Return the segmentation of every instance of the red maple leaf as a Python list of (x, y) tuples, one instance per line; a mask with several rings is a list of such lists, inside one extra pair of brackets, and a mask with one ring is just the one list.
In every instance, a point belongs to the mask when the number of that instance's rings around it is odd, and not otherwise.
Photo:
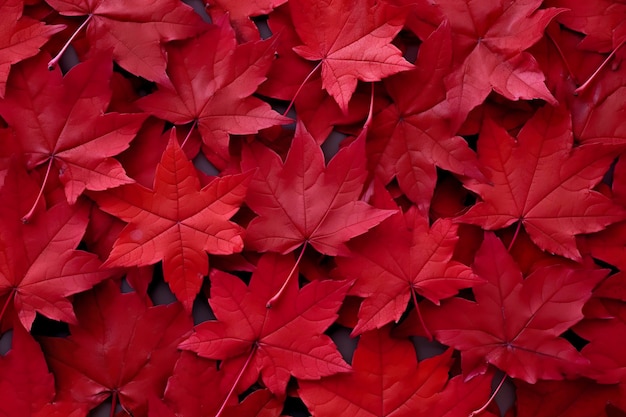
[(239, 386), (240, 392), (257, 380), (259, 373), (264, 385), (277, 395), (284, 395), (290, 374), (300, 380), (317, 379), (321, 377), (350, 370), (329, 337), (321, 333), (337, 319), (337, 312), (348, 290), (350, 283), (339, 281), (314, 281), (299, 290), (296, 281), (289, 281), (284, 297), (271, 308), (265, 307), (268, 301), (286, 279), (294, 265), (292, 257), (266, 253), (260, 260), (248, 286), (239, 278), (215, 269), (211, 276), (211, 295), (209, 302), (218, 320), (199, 324), (192, 335), (178, 347), (197, 352), (200, 356), (232, 363), (235, 368), (239, 368), (239, 375), (232, 388)]
[(112, 72), (112, 64), (106, 55), (94, 58), (76, 66), (63, 77), (60, 70), (48, 71), (45, 64), (47, 57), (43, 54), (13, 68), (11, 73), (5, 99), (0, 101), (0, 114), (16, 132), (16, 137), (29, 170), (46, 165), (46, 180), (49, 173), (56, 171), (65, 188), (65, 194), (69, 203), (73, 204), (85, 189), (101, 190), (132, 182), (126, 175), (120, 163), (112, 157), (126, 149), (147, 116), (138, 114), (105, 113), (111, 96), (109, 85)]
[[(218, 371), (217, 362), (208, 359), (202, 358), (191, 352), (183, 351), (168, 382), (164, 396), (165, 401), (179, 416), (193, 416), (216, 415), (228, 394), (228, 388), (233, 385), (237, 374), (230, 369), (222, 368)], [(283, 402), (274, 396), (266, 389), (259, 389), (247, 395), (241, 403), (237, 402), (236, 397), (232, 396), (222, 411), (222, 416), (269, 417), (278, 417), (283, 408)]]
[(420, 415), (432, 405), (434, 395), (440, 391), (447, 382), (452, 350), (438, 356), (418, 362), (413, 345), (408, 339), (394, 339), (389, 336), (389, 327), (363, 334), (360, 338), (353, 359), (353, 372), (335, 375), (316, 381), (299, 381), (299, 395), (313, 415), (327, 416), (345, 413), (355, 416), (366, 416), (395, 417), (413, 415)]
[[(165, 73), (167, 56), (161, 46), (161, 42), (183, 39), (197, 35), (205, 30), (208, 26), (192, 8), (177, 0), (136, 0), (131, 8), (123, 3), (86, 0), (45, 0), (48, 4), (64, 16), (87, 16), (76, 32), (80, 32), (85, 25), (90, 54), (112, 50), (114, 60), (126, 70), (148, 80), (168, 84), (168, 79)], [(64, 51), (64, 48), (55, 59), (48, 64), (53, 67), (56, 65), (56, 61)], [(69, 45), (77, 33), (68, 40)]]
[(435, 2), (449, 21), (454, 35), (453, 40), (455, 60), (460, 67), (447, 78), (448, 97), (457, 119), (455, 126), (459, 126), (470, 110), (482, 103), (492, 89), (510, 100), (541, 98), (556, 106), (556, 101), (543, 82), (545, 78), (533, 56), (525, 51), (541, 38), (545, 28), (551, 20), (564, 10), (555, 8), (536, 10), (541, 6), (542, 0), (516, 1), (500, 0), (487, 3), (468, 2), (464, 0), (436, 0)]
[(22, 11), (24, 4), (23, 0), (0, 0), (0, 8), (2, 15), (3, 23), (0, 27), (0, 98), (4, 98), (8, 76), (12, 65), (37, 54), (41, 46), (46, 43), (51, 36), (60, 31), (66, 26), (62, 25), (46, 25), (39, 21), (31, 18), (22, 16)]
[(442, 343), (460, 350), (465, 373), (470, 375), (482, 372), (488, 363), (498, 367), (512, 377), (533, 383), (540, 379), (562, 379), (564, 375), (574, 375), (580, 372), (588, 362), (569, 342), (559, 336), (583, 318), (582, 306), (591, 296), (591, 289), (608, 274), (606, 270), (573, 269), (560, 265), (540, 268), (524, 279), (515, 263), (495, 234), (486, 233), (483, 244), (476, 255), (473, 270), (488, 282), (473, 288), (476, 301), (457, 298), (443, 301), (440, 307), (425, 305), (422, 309), (424, 320), (437, 339)]
[(348, 110), (348, 104), (356, 88), (357, 80), (373, 82), (393, 74), (413, 68), (412, 64), (403, 59), (400, 50), (390, 43), (401, 29), (404, 22), (402, 9), (393, 7), (382, 1), (366, 0), (334, 0), (327, 2), (321, 2), (314, 0), (300, 0), (289, 4), (295, 28), (304, 45), (295, 47), (294, 51), (307, 60), (320, 61), (322, 76), (322, 86), (336, 101), (344, 112)]
[(24, 224), (21, 219), (26, 206), (30, 206), (37, 195), (37, 186), (19, 164), (15, 163), (9, 171), (0, 194), (0, 199), (17, 203), (0, 206), (0, 292), (0, 296), (4, 300), (0, 312), (0, 320), (11, 304), (25, 328), (30, 329), (37, 312), (56, 320), (76, 322), (71, 302), (66, 297), (88, 289), (99, 282), (111, 276), (111, 272), (101, 268), (101, 262), (94, 254), (76, 250), (87, 227), (89, 207), (81, 201), (70, 207), (64, 200), (46, 211), (42, 201), (36, 206), (37, 210), (31, 222)]
[(86, 405), (91, 409), (111, 396), (114, 410), (117, 402), (132, 415), (146, 415), (149, 395), (161, 396), (179, 354), (175, 347), (191, 329), (191, 319), (178, 303), (165, 306), (150, 307), (135, 293), (120, 294), (119, 286), (112, 281), (107, 281), (94, 290), (77, 296), (74, 303), (79, 325), (69, 325), (70, 336), (66, 338), (42, 338), (42, 345), (48, 363), (55, 376), (57, 391), (57, 401), (67, 401)]
[(465, 185), (480, 196), (482, 201), (471, 207), (469, 211), (455, 220), (481, 226), (487, 230), (498, 230), (519, 221), (518, 228), (523, 224), (531, 239), (542, 249), (578, 261), (582, 258), (576, 246), (575, 235), (600, 231), (609, 224), (625, 219), (626, 212), (608, 198), (592, 189), (601, 180), (615, 157), (616, 148), (599, 144), (572, 148), (571, 116), (562, 108), (542, 107), (526, 124), (519, 133), (516, 140), (505, 130), (489, 119), (484, 122), (479, 140), (478, 151), (479, 160), (488, 170), (493, 185), (469, 182)]
[[(384, 221), (366, 235), (356, 238), (349, 243), (350, 256), (335, 258), (338, 265), (336, 272), (337, 276), (356, 278), (355, 283), (349, 294), (365, 298), (359, 309), (359, 320), (352, 334), (359, 334), (370, 329), (379, 328), (392, 321), (398, 322), (412, 296), (416, 303), (415, 294), (420, 294), (437, 305), (441, 299), (453, 296), (462, 288), (470, 287), (482, 281), (468, 267), (451, 259), (458, 239), (456, 226), (448, 219), (440, 219), (430, 226), (427, 218), (420, 215), (414, 206), (404, 213), (398, 213)], [(382, 203), (378, 197), (377, 207), (394, 208), (396, 203)]]
[(309, 244), (318, 251), (326, 255), (349, 254), (344, 242), (355, 236), (363, 234), (396, 211), (377, 209), (358, 199), (367, 175), (365, 167), (365, 155), (363, 139), (358, 140), (336, 154), (325, 168), (323, 152), (300, 123), (284, 163), (276, 153), (259, 144), (255, 144), (243, 150), (241, 166), (244, 170), (258, 169), (252, 180), (246, 202), (259, 216), (248, 225), (246, 237), (246, 248), (262, 252), (271, 251), (285, 254), (292, 251), (304, 243)]
[[(437, 178), (436, 167), (481, 180), (486, 180), (479, 168), (476, 156), (462, 137), (456, 136), (451, 127), (450, 119), (453, 115), (447, 114), (445, 99), (446, 93), (444, 79), (450, 72), (452, 55), (450, 27), (447, 20), (420, 45), (415, 69), (392, 76), (385, 80), (385, 87), (394, 102), (373, 117), (372, 128), (368, 134), (367, 153), (373, 168), (383, 182), (388, 183), (395, 177), (401, 189), (418, 207), (423, 214), (428, 213)], [(408, 85), (424, 86), (420, 88), (407, 88)]]
[[(228, 148), (229, 134), (252, 134), (271, 126), (292, 122), (291, 119), (281, 116), (271, 109), (270, 105), (252, 96), (259, 84), (263, 82), (274, 57), (272, 43), (267, 41), (253, 42), (237, 46), (233, 29), (229, 26), (226, 19), (222, 19), (216, 26), (212, 26), (205, 34), (181, 44), (173, 43), (166, 48), (169, 57), (168, 74), (174, 87), (160, 86), (159, 90), (137, 102), (142, 109), (156, 116), (177, 124), (196, 122), (205, 144), (211, 152), (207, 152), (210, 161), (219, 168), (223, 168), (229, 160)], [(218, 158), (212, 157), (213, 152)]]
[(246, 174), (218, 177), (201, 189), (196, 169), (186, 157), (180, 147), (173, 129), (166, 149), (157, 168), (152, 190), (135, 183), (114, 189), (104, 193), (92, 195), (101, 209), (129, 223), (121, 232), (106, 262), (106, 266), (140, 266), (153, 264), (163, 259), (163, 275), (175, 295), (189, 311), (209, 269), (208, 259), (205, 252), (224, 255), (239, 252), (243, 249), (242, 228), (229, 220), (239, 208), (244, 199), (250, 175)]

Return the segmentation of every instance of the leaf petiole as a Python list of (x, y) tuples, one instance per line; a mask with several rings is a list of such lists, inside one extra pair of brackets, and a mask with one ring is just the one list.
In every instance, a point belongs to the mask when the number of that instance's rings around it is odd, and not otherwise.
[(469, 413), (468, 417), (474, 417), (481, 413), (485, 411), (489, 405), (494, 399), (502, 387), (504, 382), (506, 379), (507, 375), (505, 373), (499, 384), (494, 391), (491, 396), (483, 406), (478, 409), (473, 411)]
[(266, 304), (266, 308), (271, 308), (273, 304), (275, 304), (278, 300), (287, 287), (293, 276), (296, 275), (295, 272), (302, 258), (306, 248), (308, 241), (305, 241), (303, 245), (299, 256), (296, 262), (290, 272), (285, 281), (281, 287), (277, 292)]
[(588, 87), (600, 72), (608, 63), (611, 59), (616, 53), (626, 42), (626, 38), (621, 41), (618, 45), (603, 62), (596, 70), (587, 80), (585, 83), (580, 86), (574, 91), (574, 95), (577, 95)]
[(63, 55), (71, 43), (92, 18), (94, 14), (90, 14), (87, 18), (77, 29), (68, 40), (63, 47), (57, 54), (55, 57), (48, 62), (48, 70), (53, 71), (56, 67), (56, 66)]
[(226, 397), (223, 402), (220, 408), (215, 415), (215, 417), (220, 417), (228, 402), (228, 401), (234, 392), (250, 362), (257, 348), (256, 343), (252, 348), (242, 368), (232, 386)]
[(293, 105), (297, 97), (304, 86), (321, 65), (323, 61), (320, 61), (309, 73), (305, 78), (294, 95), (294, 96), (290, 102), (286, 110), (284, 111), (283, 116), (286, 116), (289, 111)]
[(29, 211), (26, 215), (22, 217), (21, 221), (25, 224), (29, 222), (34, 213), (37, 206), (41, 198), (47, 182), (50, 172), (53, 159), (51, 155), (48, 160), (48, 165), (44, 179), (38, 195), (33, 205)]

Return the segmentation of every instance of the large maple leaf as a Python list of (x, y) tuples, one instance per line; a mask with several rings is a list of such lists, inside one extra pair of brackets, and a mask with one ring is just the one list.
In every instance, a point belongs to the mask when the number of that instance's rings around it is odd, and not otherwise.
[(66, 401), (87, 405), (90, 409), (112, 396), (113, 410), (118, 402), (133, 415), (146, 415), (147, 401), (151, 395), (161, 396), (169, 376), (179, 356), (176, 346), (191, 329), (192, 325), (191, 319), (178, 304), (150, 307), (135, 293), (122, 294), (114, 281), (107, 281), (93, 291), (76, 296), (75, 304), (79, 325), (70, 325), (70, 336), (66, 338), (42, 338), (42, 346), (48, 363), (55, 376), (57, 389), (57, 401)]
[(413, 344), (407, 339), (394, 339), (389, 336), (389, 327), (363, 334), (360, 338), (353, 359), (353, 372), (330, 376), (319, 381), (299, 381), (299, 395), (313, 415), (320, 416), (343, 414), (358, 417), (396, 417), (412, 415), (423, 415), (424, 411), (433, 405), (434, 395), (440, 391), (447, 381), (451, 360), (452, 349), (441, 355), (418, 362)]
[(106, 56), (97, 57), (76, 66), (63, 77), (60, 70), (48, 71), (45, 62), (47, 57), (43, 54), (13, 68), (5, 99), (0, 101), (0, 114), (16, 132), (16, 137), (29, 169), (47, 165), (46, 173), (57, 172), (64, 186), (67, 200), (72, 205), (85, 189), (101, 190), (132, 182), (126, 175), (120, 163), (112, 157), (126, 149), (147, 116), (140, 114), (105, 113), (111, 97), (109, 83), (112, 72), (112, 64)]
[(422, 310), (424, 320), (438, 340), (461, 351), (464, 371), (470, 375), (482, 372), (487, 363), (493, 364), (511, 376), (532, 383), (540, 379), (562, 379), (564, 375), (576, 375), (589, 362), (566, 340), (559, 336), (583, 318), (582, 307), (591, 296), (591, 289), (608, 274), (606, 270), (571, 269), (563, 265), (551, 266), (538, 269), (524, 279), (518, 268), (500, 240), (493, 233), (486, 233), (484, 241), (476, 255), (473, 270), (488, 282), (473, 288), (476, 302), (458, 298), (443, 301), (440, 308), (425, 304)]
[(165, 72), (167, 56), (160, 43), (195, 36), (207, 29), (207, 25), (193, 9), (179, 0), (136, 0), (130, 8), (125, 2), (86, 0), (46, 0), (48, 4), (64, 16), (87, 16), (79, 30), (86, 24), (86, 34), (91, 53), (112, 50), (115, 61), (122, 67), (132, 73), (152, 81), (168, 84), (168, 79)]
[(2, 10), (2, 15), (3, 23), (0, 27), (0, 98), (4, 97), (9, 72), (12, 65), (27, 58), (35, 55), (39, 52), (39, 48), (54, 34), (62, 30), (66, 26), (62, 25), (46, 25), (34, 19), (22, 16), (22, 11), (24, 4), (23, 0), (2, 0), (0, 3), (0, 10)]
[(624, 219), (625, 212), (608, 198), (592, 189), (602, 178), (609, 168), (619, 148), (597, 144), (572, 148), (573, 141), (570, 115), (561, 108), (542, 107), (526, 124), (519, 133), (516, 140), (505, 130), (489, 119), (484, 122), (478, 145), (478, 155), (480, 161), (490, 173), (493, 185), (468, 182), (467, 187), (483, 199), (455, 220), (482, 226), (485, 230), (496, 230), (518, 222), (518, 228), (522, 223), (534, 243), (544, 250), (579, 261), (581, 257), (576, 245), (575, 235), (600, 231), (607, 225)]
[(262, 252), (271, 251), (285, 253), (292, 251), (304, 243), (309, 244), (319, 252), (330, 255), (349, 254), (344, 242), (351, 238), (364, 233), (395, 212), (377, 209), (358, 199), (367, 175), (363, 138), (359, 139), (348, 147), (339, 151), (325, 168), (323, 151), (299, 123), (285, 162), (276, 153), (259, 144), (244, 148), (241, 165), (244, 170), (258, 169), (252, 180), (246, 204), (260, 216), (251, 221), (247, 229), (246, 247)]
[(400, 9), (393, 7), (382, 1), (366, 0), (331, 0), (327, 1), (307, 0), (299, 0), (289, 3), (295, 27), (304, 45), (295, 47), (294, 51), (307, 60), (320, 61), (322, 73), (322, 86), (336, 101), (345, 113), (348, 108), (348, 104), (356, 88), (357, 80), (373, 82), (393, 74), (413, 68), (402, 56), (400, 50), (390, 43), (401, 29), (404, 22), (404, 16)]
[(195, 121), (206, 145), (218, 158), (208, 157), (219, 168), (224, 167), (229, 160), (228, 150), (229, 134), (252, 134), (274, 125), (292, 122), (291, 119), (281, 116), (271, 109), (270, 105), (252, 96), (259, 84), (263, 82), (274, 57), (272, 43), (260, 41), (237, 46), (234, 32), (226, 19), (221, 19), (218, 25), (213, 26), (203, 35), (180, 44), (174, 43), (165, 48), (169, 58), (168, 73), (175, 88), (160, 86), (159, 90), (137, 102), (140, 107), (154, 115), (176, 124), (183, 124)]
[(45, 211), (43, 202), (39, 202), (35, 215), (29, 223), (23, 223), (21, 219), (26, 207), (31, 205), (37, 194), (37, 186), (19, 164), (14, 164), (7, 175), (0, 196), (2, 200), (16, 203), (0, 205), (0, 297), (4, 300), (0, 318), (11, 303), (24, 327), (30, 329), (35, 318), (36, 311), (52, 319), (72, 322), (76, 321), (71, 302), (66, 297), (88, 289), (99, 282), (111, 276), (111, 272), (101, 268), (101, 262), (94, 254), (76, 250), (86, 229), (88, 221), (89, 207), (81, 201), (71, 207), (64, 201)]
[(545, 28), (551, 20), (563, 10), (554, 8), (538, 10), (542, 0), (528, 0), (522, 1), (500, 0), (487, 2), (458, 0), (436, 0), (446, 18), (449, 20), (454, 34), (454, 54), (460, 66), (446, 81), (449, 90), (448, 97), (454, 110), (458, 115), (458, 127), (470, 110), (482, 103), (492, 89), (510, 100), (541, 98), (552, 104), (557, 102), (544, 84), (545, 78), (533, 56), (525, 51), (542, 37)]
[[(458, 239), (456, 226), (448, 219), (439, 219), (430, 227), (427, 218), (420, 215), (414, 207), (403, 213), (397, 213), (383, 222), (366, 235), (353, 239), (348, 245), (351, 252), (350, 257), (336, 257), (337, 266), (336, 275), (357, 279), (349, 294), (365, 298), (360, 307), (358, 315), (359, 320), (352, 333), (359, 334), (367, 330), (381, 327), (391, 321), (397, 322), (405, 311), (409, 300), (417, 293), (438, 304), (441, 299), (449, 297), (457, 293), (459, 289), (469, 287), (482, 282), (468, 267), (451, 259)], [(396, 205), (392, 202), (384, 207), (392, 208)]]
[(136, 183), (114, 189), (104, 193), (92, 195), (101, 209), (129, 223), (121, 232), (106, 262), (107, 266), (140, 266), (153, 264), (163, 259), (164, 277), (175, 295), (189, 312), (209, 268), (206, 252), (224, 255), (239, 252), (243, 249), (243, 228), (229, 220), (239, 208), (244, 199), (250, 175), (246, 174), (218, 177), (201, 189), (196, 169), (180, 148), (173, 129), (169, 142), (156, 171), (153, 191)]
[(290, 280), (283, 299), (271, 308), (265, 307), (268, 301), (286, 279), (295, 263), (291, 257), (269, 253), (261, 258), (248, 286), (239, 278), (217, 270), (211, 275), (211, 295), (209, 302), (218, 320), (199, 324), (192, 335), (179, 346), (183, 349), (195, 351), (201, 356), (233, 363), (240, 369), (242, 390), (246, 388), (260, 376), (263, 382), (275, 395), (283, 395), (290, 375), (302, 380), (314, 379), (350, 370), (349, 365), (344, 361), (329, 337), (321, 333), (336, 320), (338, 310), (349, 288), (349, 282), (339, 281), (315, 281), (298, 290), (297, 282)]

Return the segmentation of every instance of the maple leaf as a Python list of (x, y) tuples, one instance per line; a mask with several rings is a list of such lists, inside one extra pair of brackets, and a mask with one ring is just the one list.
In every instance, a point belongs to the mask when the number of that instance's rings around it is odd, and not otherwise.
[(401, 29), (404, 22), (402, 9), (393, 7), (381, 1), (367, 0), (332, 0), (321, 2), (314, 0), (300, 0), (290, 3), (290, 9), (295, 28), (304, 45), (295, 47), (294, 51), (307, 60), (320, 61), (322, 76), (322, 86), (336, 101), (343, 111), (347, 112), (349, 101), (356, 88), (357, 80), (372, 82), (414, 67), (402, 57), (401, 51), (390, 43)]
[(14, 163), (8, 173), (0, 195), (2, 200), (18, 202), (17, 204), (0, 205), (0, 279), (0, 295), (4, 300), (3, 308), (0, 312), (1, 319), (11, 302), (23, 326), (30, 330), (37, 312), (56, 320), (76, 322), (71, 302), (66, 297), (88, 289), (99, 282), (111, 276), (111, 272), (101, 268), (101, 261), (93, 254), (75, 249), (79, 244), (87, 226), (89, 207), (80, 201), (73, 207), (62, 201), (45, 212), (43, 201), (37, 207), (37, 214), (30, 223), (24, 224), (21, 219), (25, 205), (30, 205), (37, 193), (37, 186), (20, 165)]
[(52, 400), (55, 394), (53, 376), (49, 371), (41, 349), (39, 345), (26, 330), (18, 323), (13, 327), (12, 342), (12, 349), (4, 356), (0, 356), (0, 413), (4, 416), (32, 416)]
[(0, 10), (2, 10), (3, 24), (0, 28), (0, 98), (4, 97), (6, 88), (6, 84), (9, 74), (12, 65), (37, 54), (41, 46), (46, 43), (51, 36), (65, 28), (65, 25), (47, 25), (34, 19), (22, 16), (22, 11), (24, 4), (23, 0), (0, 0)]
[[(441, 417), (463, 417), (472, 416), (474, 411), (478, 409), (488, 401), (489, 396), (491, 389), (492, 372), (486, 372), (486, 373), (478, 375), (466, 382), (461, 374), (450, 379), (443, 390), (435, 395), (431, 400), (427, 415)], [(495, 417), (495, 415), (487, 411), (480, 413), (480, 417)]]
[(608, 198), (592, 189), (604, 176), (619, 148), (600, 145), (588, 145), (572, 148), (571, 117), (563, 108), (543, 107), (530, 119), (518, 134), (517, 141), (493, 121), (487, 119), (483, 125), (478, 145), (479, 160), (489, 172), (493, 185), (467, 182), (466, 186), (483, 199), (455, 221), (479, 225), (488, 230), (496, 230), (518, 222), (518, 227), (523, 224), (531, 239), (542, 249), (578, 261), (582, 258), (576, 246), (575, 235), (600, 231), (607, 225), (624, 219), (625, 212)]
[[(359, 320), (353, 331), (353, 335), (375, 328), (379, 328), (392, 321), (397, 322), (405, 311), (409, 300), (417, 293), (438, 304), (441, 299), (453, 296), (459, 289), (473, 286), (482, 281), (467, 266), (451, 260), (454, 249), (458, 240), (457, 227), (448, 219), (439, 219), (430, 227), (427, 218), (421, 216), (414, 206), (404, 213), (398, 212), (365, 235), (354, 239), (348, 245), (352, 256), (336, 258), (338, 276), (357, 278), (349, 294), (365, 298), (360, 307), (358, 316)], [(376, 203), (377, 207), (393, 208), (396, 203)]]
[(169, 59), (168, 73), (175, 89), (161, 87), (158, 91), (138, 101), (137, 104), (145, 111), (176, 124), (183, 124), (196, 121), (205, 145), (217, 155), (217, 159), (209, 157), (218, 168), (223, 168), (230, 159), (228, 152), (229, 134), (253, 134), (264, 128), (292, 122), (289, 118), (281, 116), (271, 109), (270, 105), (252, 96), (259, 84), (264, 81), (274, 56), (271, 42), (261, 41), (237, 46), (234, 31), (223, 18), (217, 25), (213, 26), (203, 35), (181, 44), (172, 44), (166, 48)]
[(583, 318), (582, 306), (591, 296), (591, 289), (608, 274), (606, 270), (572, 269), (562, 265), (539, 268), (524, 279), (514, 261), (498, 238), (491, 233), (486, 233), (482, 244), (476, 255), (473, 267), (476, 274), (486, 279), (487, 283), (473, 287), (476, 302), (458, 298), (443, 301), (439, 308), (426, 304), (422, 310), (424, 320), (438, 341), (461, 351), (464, 372), (469, 376), (481, 372), (488, 362), (512, 376), (533, 384), (540, 379), (562, 379), (564, 374), (571, 375), (580, 372), (587, 361), (569, 342), (559, 336)]
[[(394, 102), (374, 116), (371, 130), (368, 134), (367, 151), (370, 163), (383, 182), (388, 183), (396, 176), (401, 189), (411, 201), (415, 202), (422, 213), (428, 213), (437, 178), (436, 167), (481, 180), (486, 180), (479, 168), (476, 156), (463, 138), (455, 135), (450, 126), (450, 115), (446, 115), (445, 102), (446, 89), (443, 80), (449, 74), (452, 55), (450, 25), (445, 21), (420, 46), (416, 64), (416, 69), (391, 76), (385, 80), (385, 87)], [(406, 85), (420, 85), (424, 88), (408, 89)]]
[(396, 416), (419, 415), (430, 406), (434, 395), (441, 390), (447, 381), (451, 359), (452, 349), (438, 356), (422, 361), (418, 364), (413, 344), (407, 339), (394, 339), (389, 336), (389, 327), (362, 334), (353, 357), (353, 372), (335, 375), (316, 381), (299, 381), (299, 395), (313, 415), (335, 415), (345, 413), (354, 416)]
[(243, 228), (228, 220), (235, 214), (245, 197), (249, 174), (234, 175), (217, 178), (201, 189), (196, 169), (180, 149), (174, 128), (157, 169), (152, 190), (137, 184), (130, 184), (93, 196), (102, 210), (129, 223), (121, 232), (105, 264), (109, 266), (140, 266), (153, 264), (163, 259), (163, 275), (172, 291), (189, 312), (209, 268), (208, 259), (205, 252), (224, 255), (239, 252), (243, 249)]
[(126, 149), (147, 116), (140, 114), (105, 113), (111, 96), (109, 85), (112, 72), (112, 64), (106, 56), (97, 57), (76, 66), (63, 77), (59, 70), (47, 71), (45, 63), (47, 57), (43, 54), (13, 68), (4, 100), (0, 100), (0, 114), (16, 132), (16, 137), (29, 169), (47, 165), (46, 173), (51, 173), (54, 166), (65, 189), (65, 194), (69, 203), (73, 204), (85, 189), (102, 190), (133, 181), (126, 176), (120, 163), (111, 158)]
[(162, 394), (167, 380), (179, 355), (175, 347), (187, 335), (192, 326), (191, 318), (185, 313), (180, 304), (152, 307), (134, 293), (121, 294), (118, 285), (109, 280), (94, 290), (76, 296), (74, 304), (79, 325), (69, 325), (70, 335), (66, 338), (42, 338), (41, 343), (48, 363), (55, 376), (57, 391), (57, 401), (66, 401), (87, 405), (91, 410), (112, 395), (112, 410), (118, 401), (124, 409), (136, 415), (145, 415), (150, 394), (158, 396)]
[[(228, 387), (233, 385), (237, 373), (223, 367), (218, 371), (215, 361), (199, 357), (195, 353), (183, 351), (168, 382), (164, 396), (165, 401), (179, 416), (191, 416), (216, 415), (228, 392)], [(230, 402), (223, 410), (222, 416), (270, 417), (271, 416), (278, 417), (283, 408), (283, 403), (275, 397), (266, 389), (260, 389), (248, 394), (241, 403), (236, 403), (236, 397), (230, 398)]]
[(296, 281), (290, 281), (284, 298), (272, 308), (265, 307), (267, 302), (285, 280), (294, 264), (290, 257), (269, 253), (261, 258), (248, 286), (235, 276), (216, 270), (211, 275), (211, 296), (209, 302), (218, 320), (205, 322), (196, 326), (193, 334), (178, 347), (182, 349), (195, 351), (201, 356), (235, 363), (240, 369), (241, 385), (244, 389), (255, 381), (259, 375), (267, 388), (276, 395), (283, 395), (290, 375), (300, 380), (318, 379), (323, 376), (350, 371), (350, 366), (344, 361), (329, 337), (321, 333), (336, 320), (338, 311), (351, 283), (339, 281), (314, 281), (299, 291)]
[(251, 182), (246, 204), (259, 215), (249, 223), (246, 235), (246, 247), (260, 252), (273, 251), (285, 254), (292, 251), (304, 243), (311, 244), (317, 251), (328, 255), (347, 254), (346, 240), (366, 232), (396, 211), (377, 209), (358, 199), (367, 175), (365, 167), (365, 152), (362, 138), (338, 152), (325, 167), (323, 152), (302, 125), (298, 124), (294, 138), (284, 163), (278, 155), (264, 146), (254, 143), (243, 150), (241, 166), (243, 170), (258, 169)]
[[(49, 5), (64, 16), (87, 16), (78, 30), (86, 26), (86, 34), (91, 54), (112, 49), (113, 57), (120, 66), (132, 73), (148, 80), (168, 84), (168, 80), (165, 70), (167, 57), (159, 43), (188, 38), (202, 33), (208, 26), (192, 8), (177, 0), (144, 0), (134, 1), (132, 9), (123, 3), (86, 0), (45, 0)], [(56, 64), (51, 62), (52, 67)]]
[(529, 99), (542, 99), (553, 105), (558, 104), (544, 84), (544, 76), (534, 58), (525, 51), (542, 37), (544, 29), (553, 18), (564, 10), (555, 8), (536, 10), (541, 6), (542, 0), (513, 1), (500, 0), (487, 3), (461, 0), (436, 0), (435, 2), (449, 21), (453, 31), (454, 54), (460, 67), (447, 78), (448, 97), (454, 112), (458, 115), (455, 127), (459, 127), (470, 110), (482, 103), (492, 89), (510, 100)]

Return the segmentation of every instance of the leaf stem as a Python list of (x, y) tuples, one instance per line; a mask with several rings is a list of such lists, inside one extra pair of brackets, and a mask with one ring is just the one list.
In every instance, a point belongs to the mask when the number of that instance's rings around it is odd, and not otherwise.
[(522, 221), (520, 220), (518, 220), (516, 229), (512, 239), (511, 240), (507, 248), (507, 252), (510, 252), (517, 238), (521, 228)]
[(77, 29), (68, 40), (63, 47), (57, 54), (55, 57), (48, 62), (48, 70), (53, 71), (56, 67), (56, 66), (63, 55), (71, 43), (92, 18), (94, 14), (90, 14), (87, 18)]
[(220, 417), (228, 402), (228, 401), (234, 392), (237, 386), (249, 364), (257, 348), (257, 345), (254, 345), (249, 354), (243, 366), (238, 375), (231, 388), (219, 409), (215, 415), (215, 417)]
[(372, 119), (373, 113), (374, 93), (374, 84), (370, 82), (371, 86), (371, 93), (369, 109), (368, 115), (363, 127), (364, 132), (365, 131), (370, 127)]
[(286, 279), (281, 287), (274, 296), (270, 298), (266, 305), (266, 308), (271, 308), (273, 304), (275, 304), (278, 300), (287, 287), (293, 276), (296, 275), (295, 272), (302, 258), (306, 248), (308, 241), (305, 241), (303, 245), (300, 253), (294, 265)]
[(485, 411), (489, 405), (494, 399), (502, 387), (504, 382), (507, 376), (508, 375), (504, 374), (499, 384), (485, 404), (481, 407), (480, 408), (469, 413), (468, 417), (474, 417), (479, 414)]
[(432, 334), (427, 327), (424, 321), (420, 311), (415, 292), (415, 288), (411, 287), (411, 294), (412, 298), (418, 318), (424, 330), (429, 341), (433, 341), (433, 337)]
[(10, 301), (13, 297), (16, 291), (16, 290), (14, 287), (9, 294), (5, 302), (1, 311), (0, 312), (0, 325), (2, 322), (2, 320), (10, 302)]
[(191, 134), (196, 126), (198, 121), (198, 119), (195, 119), (189, 131), (181, 145), (181, 149), (182, 149), (188, 140), (190, 138)]
[(51, 155), (48, 160), (48, 165), (44, 179), (38, 195), (33, 205), (27, 214), (21, 218), (22, 223), (28, 223), (33, 215), (38, 204), (41, 198), (47, 182), (50, 172), (53, 159)]
[(608, 63), (611, 59), (616, 53), (626, 42), (626, 38), (621, 41), (618, 45), (611, 53), (596, 70), (587, 80), (584, 84), (579, 87), (574, 91), (574, 95), (577, 95), (588, 87), (597, 75)]
[(114, 417), (115, 413), (115, 410), (117, 406), (118, 393), (115, 389), (112, 394), (111, 407), (109, 417)]
[(577, 79), (572, 70), (569, 64), (569, 62), (566, 58), (560, 46), (556, 41), (550, 32), (552, 31), (547, 30), (546, 33), (548, 38), (552, 43), (556, 49), (561, 59), (564, 64), (567, 71), (568, 71), (569, 75), (573, 81), (577, 84)]
[(307, 83), (310, 78), (322, 64), (321, 60), (309, 73), (299, 87), (294, 96), (290, 102), (287, 108), (283, 114), (283, 116), (286, 116), (289, 111), (292, 107), (297, 97), (306, 83)]

